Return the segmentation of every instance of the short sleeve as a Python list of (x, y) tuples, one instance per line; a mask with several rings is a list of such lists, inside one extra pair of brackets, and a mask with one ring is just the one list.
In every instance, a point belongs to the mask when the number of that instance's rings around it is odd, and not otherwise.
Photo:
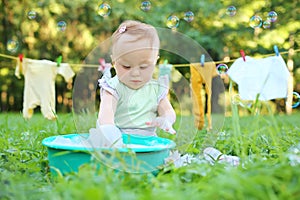
[(100, 95), (102, 95), (104, 91), (106, 91), (112, 94), (115, 98), (119, 99), (119, 96), (117, 90), (117, 85), (119, 84), (119, 80), (118, 80), (117, 76), (116, 76), (112, 78), (106, 77), (108, 76), (103, 76), (102, 78), (98, 80), (98, 82), (100, 89)]
[(66, 82), (72, 81), (71, 80), (74, 76), (75, 75), (74, 71), (73, 71), (68, 63), (61, 63), (59, 67), (58, 68), (57, 73), (63, 76)]

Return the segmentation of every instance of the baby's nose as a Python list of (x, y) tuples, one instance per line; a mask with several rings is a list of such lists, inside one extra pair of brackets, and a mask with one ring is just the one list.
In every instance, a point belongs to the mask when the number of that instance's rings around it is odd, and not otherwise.
[(140, 75), (140, 71), (139, 71), (138, 67), (136, 67), (131, 70), (131, 75), (134, 76), (139, 76)]

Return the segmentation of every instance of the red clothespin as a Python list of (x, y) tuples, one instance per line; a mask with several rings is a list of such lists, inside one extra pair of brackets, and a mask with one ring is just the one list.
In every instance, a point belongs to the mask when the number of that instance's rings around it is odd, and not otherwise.
[(243, 51), (241, 48), (240, 53), (242, 57), (244, 62), (246, 62), (245, 54), (244, 49)]
[(19, 54), (18, 57), (21, 63), (23, 60), (23, 56), (24, 58), (23, 54)]
[(23, 68), (22, 64), (23, 58), (24, 57), (23, 54), (19, 54), (18, 56), (19, 60), (19, 72), (22, 73), (23, 73)]
[(200, 60), (201, 66), (204, 67), (205, 57), (204, 53), (203, 55), (202, 53)]
[(277, 45), (274, 45), (274, 51), (277, 57), (278, 55), (279, 57), (279, 53)]

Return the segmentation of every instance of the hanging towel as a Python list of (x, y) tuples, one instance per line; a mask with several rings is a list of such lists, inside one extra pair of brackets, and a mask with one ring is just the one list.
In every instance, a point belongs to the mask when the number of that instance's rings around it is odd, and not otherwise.
[(206, 62), (203, 67), (199, 64), (191, 64), (190, 66), (191, 78), (190, 82), (191, 82), (192, 93), (193, 107), (193, 112), (195, 119), (194, 118), (195, 127), (199, 129), (200, 131), (204, 126), (204, 107), (201, 94), (202, 86), (202, 84), (205, 84), (205, 91), (207, 95), (207, 113), (206, 113), (208, 125), (208, 129), (212, 129), (211, 112), (211, 104), (212, 78), (218, 76), (217, 70), (214, 62)]
[(24, 84), (23, 112), (23, 117), (28, 119), (32, 117), (33, 113), (33, 109), (38, 106), (41, 106), (41, 111), (44, 117), (51, 120), (55, 119), (55, 78), (57, 74), (62, 75), (66, 82), (71, 81), (75, 74), (72, 70), (69, 64), (65, 63), (61, 63), (59, 67), (58, 67), (56, 62), (54, 62), (47, 60), (37, 60), (24, 58), (22, 63), (18, 60), (15, 72), (15, 77), (21, 78), (20, 74), (23, 74), (25, 83)]
[(259, 100), (269, 100), (279, 98), (283, 98), (287, 97), (289, 72), (283, 59), (280, 55), (260, 59), (256, 59), (246, 56), (246, 62), (241, 58), (239, 58), (232, 64), (227, 73), (232, 80), (238, 84), (238, 91), (241, 99), (246, 100), (256, 100), (258, 93), (259, 95)]

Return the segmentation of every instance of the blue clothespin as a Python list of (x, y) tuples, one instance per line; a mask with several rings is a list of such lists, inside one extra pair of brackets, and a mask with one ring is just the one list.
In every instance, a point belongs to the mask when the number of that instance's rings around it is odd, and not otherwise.
[(201, 66), (204, 67), (205, 57), (204, 53), (203, 55), (202, 53), (200, 60)]
[(274, 45), (274, 51), (277, 57), (278, 55), (279, 57), (279, 53), (277, 45)]

